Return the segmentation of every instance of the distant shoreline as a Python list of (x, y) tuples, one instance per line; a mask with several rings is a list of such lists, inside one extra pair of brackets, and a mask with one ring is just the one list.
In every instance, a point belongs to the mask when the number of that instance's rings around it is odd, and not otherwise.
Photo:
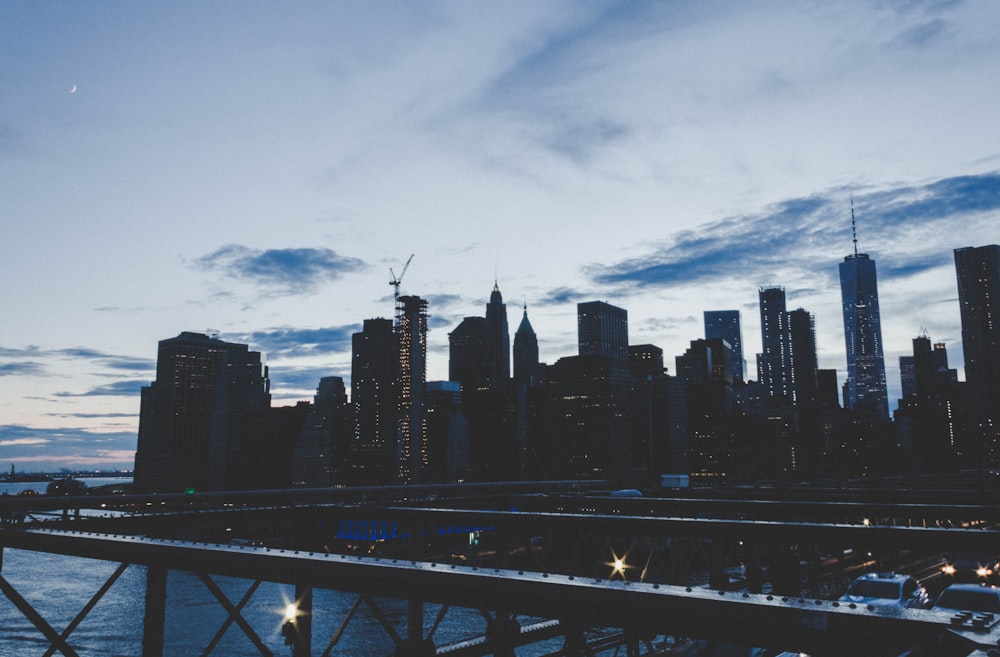
[(55, 480), (68, 478), (77, 479), (106, 478), (130, 478), (134, 476), (133, 472), (129, 470), (115, 470), (111, 471), (93, 471), (42, 473), (10, 473), (0, 475), (0, 483), (28, 483), (47, 482)]

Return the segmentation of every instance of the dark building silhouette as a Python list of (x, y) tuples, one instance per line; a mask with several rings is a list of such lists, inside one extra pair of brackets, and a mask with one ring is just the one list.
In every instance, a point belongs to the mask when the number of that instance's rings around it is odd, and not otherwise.
[(687, 388), (684, 379), (667, 375), (663, 357), (663, 350), (655, 345), (646, 344), (629, 346), (629, 362), (631, 381), (630, 414), (632, 425), (632, 445), (633, 465), (642, 475), (647, 486), (657, 487), (661, 474), (690, 474), (687, 411)]
[(354, 417), (342, 377), (331, 376), (321, 378), (316, 393), (301, 430), (293, 454), (291, 482), (294, 487), (328, 487), (344, 483), (350, 479), (349, 465), (352, 457), (349, 450), (353, 436)]
[(759, 301), (762, 341), (762, 351), (757, 357), (758, 379), (769, 397), (782, 403), (792, 403), (794, 394), (791, 377), (791, 355), (790, 336), (784, 289), (780, 287), (759, 288)]
[(732, 355), (728, 343), (721, 338), (692, 340), (685, 354), (675, 357), (677, 377), (686, 381), (687, 414), (690, 437), (690, 467), (693, 474), (703, 478), (723, 477), (732, 471), (734, 454), (736, 449), (734, 416), (736, 408), (736, 396), (733, 384), (731, 361)]
[(899, 357), (899, 364), (901, 388), (901, 393), (903, 400), (916, 394), (916, 369), (913, 355), (904, 355)]
[(501, 293), (496, 282), (495, 282), (486, 311), (486, 352), (490, 383), (495, 387), (511, 378), (510, 354), (510, 340), (506, 305), (503, 301)]
[(273, 407), (241, 413), (234, 424), (234, 430), (240, 437), (240, 441), (232, 441), (229, 453), (225, 489), (233, 490), (283, 489), (292, 485), (294, 451), (312, 406), (311, 402), (301, 401), (292, 406)]
[(449, 335), (449, 380), (459, 382), (464, 390), (469, 391), (488, 388), (495, 384), (493, 377), (496, 369), (491, 366), (487, 352), (488, 324), (484, 317), (465, 317), (460, 324)]
[(789, 343), (791, 351), (790, 364), (793, 396), (793, 400), (796, 406), (802, 408), (815, 406), (817, 398), (817, 376), (818, 362), (814, 319), (811, 313), (800, 308), (788, 313)]
[(463, 411), (461, 385), (456, 381), (427, 381), (424, 401), (427, 422), (428, 448), (428, 456), (424, 479), (428, 482), (453, 482), (466, 479), (469, 475), (469, 422)]
[(159, 341), (156, 381), (142, 390), (138, 441), (135, 469), (135, 488), (141, 492), (166, 492), (221, 489), (226, 487), (228, 456), (239, 448), (241, 421), (244, 414), (262, 411), (270, 407), (269, 380), (259, 352), (250, 352), (247, 345), (226, 342), (200, 333), (183, 332), (179, 336)]
[(627, 311), (602, 301), (579, 303), (577, 316), (579, 356), (597, 355), (604, 356), (625, 363), (628, 359), (628, 330)]
[(993, 462), (1000, 460), (1000, 245), (987, 245), (979, 247), (965, 247), (954, 250), (960, 307), (966, 383), (968, 391), (968, 408), (971, 433), (982, 443), (985, 458)]
[(847, 360), (847, 379), (845, 385), (845, 405), (853, 411), (856, 416), (878, 421), (888, 420), (888, 403), (875, 262), (866, 254), (858, 252), (855, 238), (853, 254), (845, 257), (839, 267)]
[(396, 394), (397, 386), (398, 348), (392, 320), (378, 318), (364, 320), (362, 331), (352, 335), (352, 405), (354, 413), (354, 435), (349, 447), (349, 466), (345, 471), (346, 484), (386, 484), (395, 482), (397, 449)]
[(423, 483), (423, 470), (427, 463), (427, 430), (424, 412), (424, 397), (426, 377), (427, 331), (427, 301), (417, 296), (408, 295), (399, 297), (398, 324), (396, 328), (398, 340), (397, 418), (398, 454), (397, 463), (399, 484)]
[(515, 333), (513, 344), (513, 377), (516, 383), (520, 384), (533, 385), (541, 381), (543, 377), (543, 369), (539, 359), (539, 350), (537, 337), (529, 321), (525, 304), (521, 321)]
[[(941, 342), (933, 346), (928, 335), (924, 334), (913, 339), (913, 355), (909, 357), (912, 364), (912, 382), (904, 386), (904, 396), (900, 399), (894, 418), (898, 442), (912, 459), (911, 466), (923, 472), (932, 472), (963, 465), (974, 465), (973, 460), (979, 453), (977, 449), (970, 451), (965, 438), (965, 418), (964, 387), (957, 382), (957, 371), (948, 368), (946, 348)], [(901, 379), (905, 376), (901, 365)]]
[(840, 389), (837, 379), (837, 371), (832, 369), (817, 369), (817, 401), (820, 406), (826, 408), (839, 408)]
[(728, 343), (732, 352), (732, 364), (734, 385), (741, 385), (746, 380), (746, 362), (743, 347), (743, 335), (741, 323), (741, 314), (739, 310), (719, 310), (717, 311), (704, 311), (704, 330), (706, 339), (721, 338)]
[(618, 360), (598, 354), (563, 357), (547, 368), (544, 428), (536, 434), (543, 441), (535, 450), (543, 459), (547, 473), (554, 478), (584, 478), (619, 477), (627, 470), (632, 458), (630, 447), (621, 437), (630, 435), (631, 423), (628, 417), (630, 390), (630, 372), (627, 360)]

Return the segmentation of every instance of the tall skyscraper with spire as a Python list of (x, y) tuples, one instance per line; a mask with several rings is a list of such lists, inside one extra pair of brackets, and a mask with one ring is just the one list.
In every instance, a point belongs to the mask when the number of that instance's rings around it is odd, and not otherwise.
[(510, 340), (506, 305), (503, 300), (496, 280), (486, 310), (487, 351), (488, 365), (491, 375), (493, 388), (497, 386), (511, 378), (510, 359)]
[(876, 264), (867, 254), (859, 253), (854, 214), (852, 203), (852, 230), (854, 250), (853, 254), (846, 256), (839, 266), (847, 363), (847, 380), (845, 386), (845, 400), (851, 409), (858, 415), (881, 421), (888, 420), (888, 403), (877, 285)]
[(522, 319), (515, 333), (513, 345), (513, 368), (514, 380), (518, 383), (533, 385), (538, 375), (539, 365), (539, 353), (537, 337), (529, 320), (525, 303)]

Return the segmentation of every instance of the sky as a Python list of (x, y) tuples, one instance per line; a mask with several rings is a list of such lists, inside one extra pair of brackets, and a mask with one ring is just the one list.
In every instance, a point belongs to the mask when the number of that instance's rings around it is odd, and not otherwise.
[(275, 406), (311, 399), (322, 376), (350, 377), (350, 339), (366, 318), (393, 316), (391, 278), (413, 254), (400, 291), (429, 299), (429, 380), (447, 379), (448, 333), (466, 316), (482, 315), (495, 281), (504, 295), (512, 336), (526, 306), (545, 363), (576, 354), (576, 302), (604, 300), (628, 310), (630, 343), (661, 346), (669, 372), (692, 340), (703, 337), (703, 310), (740, 309), (751, 378), (760, 344), (758, 287), (783, 285), (789, 310), (804, 307), (815, 316), (820, 368), (836, 369), (843, 383), (846, 365), (837, 264), (852, 251), (851, 203), (856, 217), (858, 248), (876, 260), (890, 400), (899, 397), (898, 359), (921, 332), (947, 345), (950, 364), (964, 377), (953, 249), (1000, 242), (1000, 31), (1000, 4), (991, 0), (577, 1), (287, 2), (154, 0), (138, 3), (0, 0), (0, 305), (0, 465), (24, 471), (131, 468), (134, 459), (141, 387), (154, 380), (157, 342), (185, 331), (212, 332), (265, 354)]

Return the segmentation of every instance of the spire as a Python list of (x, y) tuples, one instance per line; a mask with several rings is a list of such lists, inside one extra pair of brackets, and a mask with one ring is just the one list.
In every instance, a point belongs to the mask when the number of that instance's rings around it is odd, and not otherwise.
[(534, 334), (533, 327), (532, 327), (527, 315), (526, 301), (523, 306), (523, 314), (522, 319), (516, 332), (516, 334)]
[(854, 210), (853, 201), (853, 197), (851, 197), (851, 210), (852, 232), (853, 239), (854, 255), (856, 259), (858, 255), (858, 244), (856, 232), (856, 226)]

